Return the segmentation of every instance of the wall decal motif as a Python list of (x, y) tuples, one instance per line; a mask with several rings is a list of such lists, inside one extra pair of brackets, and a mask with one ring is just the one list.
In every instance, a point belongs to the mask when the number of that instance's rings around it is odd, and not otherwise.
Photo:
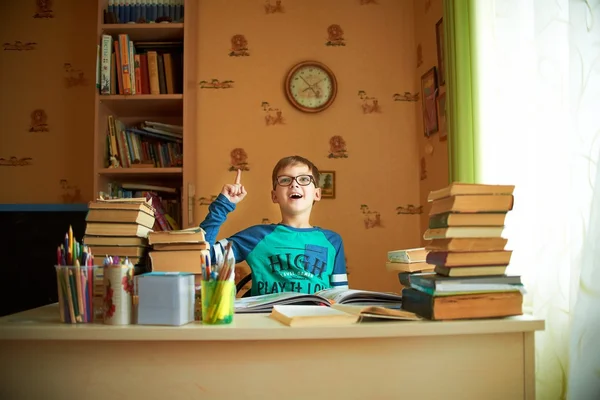
[(70, 185), (66, 179), (61, 179), (59, 183), (62, 191), (61, 197), (63, 203), (69, 204), (74, 203), (82, 203), (81, 192), (78, 185)]
[(326, 46), (346, 46), (345, 40), (343, 37), (344, 33), (340, 25), (336, 24), (332, 24), (327, 28), (328, 36), (328, 41), (326, 42)]
[(230, 163), (231, 165), (228, 171), (237, 171), (239, 168), (243, 171), (249, 171), (248, 162), (247, 163), (248, 156), (246, 152), (243, 148), (236, 148), (231, 151), (230, 156), (231, 158)]
[(404, 206), (400, 206), (396, 207), (397, 214), (422, 214), (423, 212), (423, 206), (417, 206), (412, 204), (408, 204)]
[(271, 107), (269, 103), (265, 101), (261, 102), (261, 106), (265, 112), (265, 121), (267, 126), (272, 125), (281, 124), (285, 124), (285, 121), (282, 112), (279, 108), (275, 108)]
[(393, 94), (393, 100), (396, 101), (416, 102), (419, 98), (419, 92), (417, 92), (413, 94), (407, 91), (402, 94), (397, 93)]
[(205, 80), (199, 82), (200, 88), (203, 89), (226, 89), (233, 88), (234, 81), (230, 80), (226, 80), (222, 82), (221, 82), (217, 79), (214, 78), (209, 81), (205, 81)]
[(243, 56), (249, 56), (248, 47), (248, 42), (244, 35), (240, 34), (235, 34), (231, 39), (231, 50), (229, 54), (230, 58), (232, 56), (236, 57)]
[(418, 44), (417, 47), (417, 67), (420, 67), (423, 63), (423, 57), (422, 48), (421, 44)]
[(8, 159), (2, 158), (0, 158), (0, 166), (6, 166), (10, 167), (15, 166), (27, 166), (32, 165), (33, 160), (34, 159), (29, 157), (21, 158), (20, 159), (14, 156), (13, 156)]
[(12, 43), (7, 42), (3, 43), (3, 50), (7, 50), (26, 51), (35, 50), (36, 48), (37, 43), (35, 42), (28, 42), (14, 41), (16, 42)]
[(73, 66), (69, 63), (64, 63), (63, 66), (65, 73), (65, 84), (67, 88), (78, 86), (87, 86), (87, 81), (82, 70), (73, 68)]
[(378, 102), (378, 99), (374, 97), (368, 96), (364, 90), (359, 90), (358, 93), (359, 98), (363, 101), (361, 106), (364, 114), (375, 113), (381, 113), (381, 108)]
[(360, 5), (374, 4), (376, 5), (378, 4), (377, 0), (360, 0)]
[(421, 157), (420, 162), (420, 180), (426, 180), (427, 178), (426, 160), (425, 157)]
[(271, 224), (270, 220), (268, 219), (270, 218), (262, 218), (261, 224)]
[(264, 6), (266, 14), (277, 13), (284, 13), (285, 11), (281, 0), (276, 0), (274, 5), (272, 5), (270, 0), (266, 0), (265, 2), (265, 6)]
[(30, 114), (31, 120), (31, 124), (29, 132), (48, 132), (49, 128), (47, 122), (47, 116), (46, 112), (42, 109), (36, 109)]
[(53, 0), (37, 0), (35, 1), (36, 5), (36, 12), (33, 16), (33, 18), (54, 18), (53, 12), (51, 8), (52, 8), (53, 4)]
[(366, 229), (377, 227), (382, 227), (380, 213), (376, 211), (370, 211), (368, 205), (362, 203), (360, 207), (362, 213), (364, 216), (364, 224)]
[(218, 196), (219, 195), (212, 195), (209, 197), (200, 197), (198, 200), (198, 205), (201, 206), (207, 206), (211, 204)]
[(330, 148), (330, 152), (327, 158), (348, 158), (348, 156), (346, 147), (346, 143), (342, 136), (336, 135), (330, 138), (329, 142)]

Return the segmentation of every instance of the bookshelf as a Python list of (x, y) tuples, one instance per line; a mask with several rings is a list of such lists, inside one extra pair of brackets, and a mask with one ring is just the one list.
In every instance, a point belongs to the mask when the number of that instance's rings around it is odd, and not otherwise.
[[(120, 35), (126, 35), (136, 49), (136, 54), (144, 54), (149, 48), (142, 48), (149, 42), (179, 42), (177, 56), (182, 55), (173, 64), (173, 76), (177, 77), (176, 89), (168, 94), (161, 90), (160, 94), (120, 94), (118, 89), (110, 94), (102, 94), (96, 89), (95, 103), (93, 188), (95, 198), (101, 192), (107, 192), (110, 186), (126, 183), (144, 184), (177, 188), (181, 208), (179, 222), (182, 229), (194, 225), (193, 212), (195, 173), (195, 117), (198, 80), (196, 76), (196, 45), (197, 29), (193, 23), (197, 16), (197, 0), (181, 0), (185, 14), (184, 20), (166, 23), (105, 23), (105, 13), (109, 4), (109, 0), (99, 0), (97, 18), (97, 44), (102, 51), (102, 35), (110, 35), (114, 41), (118, 41)], [(118, 120), (125, 127), (138, 127), (143, 121), (151, 121), (183, 127), (182, 144), (174, 144), (180, 152), (175, 159), (183, 162), (175, 162), (170, 158), (168, 163), (158, 162), (156, 152), (152, 157), (156, 166), (152, 167), (136, 167), (136, 163), (129, 166), (109, 167), (109, 146), (107, 142), (107, 136), (109, 132), (109, 116)], [(111, 79), (115, 79), (115, 69), (111, 69)], [(152, 141), (153, 139), (140, 136), (144, 140)], [(169, 146), (168, 155), (174, 155)], [(138, 146), (138, 155), (142, 148)], [(146, 148), (146, 155), (151, 154)], [(141, 43), (139, 52), (137, 45)], [(158, 50), (159, 58), (162, 50)]]

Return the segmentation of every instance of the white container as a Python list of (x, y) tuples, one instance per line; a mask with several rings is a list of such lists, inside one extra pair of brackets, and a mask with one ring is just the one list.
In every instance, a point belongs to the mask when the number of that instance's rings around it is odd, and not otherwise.
[(137, 323), (144, 325), (164, 325), (179, 326), (194, 321), (195, 297), (194, 275), (186, 273), (167, 273), (153, 272), (136, 276), (136, 286), (138, 299), (137, 310)]
[(131, 324), (132, 318), (132, 298), (134, 290), (133, 271), (133, 266), (119, 265), (103, 265), (104, 275), (103, 316), (104, 324), (115, 325), (126, 325)]

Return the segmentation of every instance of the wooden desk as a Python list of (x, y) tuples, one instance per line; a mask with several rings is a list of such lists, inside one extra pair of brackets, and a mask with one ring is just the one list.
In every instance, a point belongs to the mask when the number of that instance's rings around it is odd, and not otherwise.
[(353, 326), (290, 328), (268, 318), (266, 314), (236, 315), (234, 324), (227, 326), (204, 326), (196, 322), (180, 327), (138, 326), (112, 326), (97, 324), (66, 325), (58, 322), (58, 305), (54, 304), (0, 318), (0, 398), (13, 400), (24, 399), (112, 399), (265, 399), (534, 399), (534, 331), (544, 329), (544, 321), (525, 316), (493, 320), (438, 322), (423, 321), (366, 323)]

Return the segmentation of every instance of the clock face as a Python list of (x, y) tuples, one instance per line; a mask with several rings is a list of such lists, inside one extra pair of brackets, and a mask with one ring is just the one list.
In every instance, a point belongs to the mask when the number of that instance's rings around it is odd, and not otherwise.
[(312, 61), (298, 64), (290, 71), (286, 80), (286, 93), (290, 102), (299, 109), (306, 112), (317, 112), (322, 111), (329, 107), (335, 98), (337, 91), (337, 83), (334, 75), (330, 69), (321, 63)]

